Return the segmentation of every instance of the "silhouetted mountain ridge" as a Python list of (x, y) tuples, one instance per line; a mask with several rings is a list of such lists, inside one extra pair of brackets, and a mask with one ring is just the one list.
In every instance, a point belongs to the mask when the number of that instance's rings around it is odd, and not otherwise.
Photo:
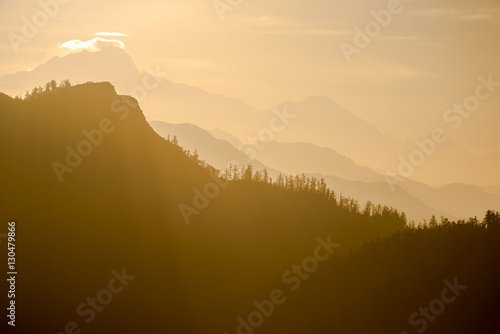
[[(18, 296), (18, 316), (31, 321), (18, 323), (21, 332), (56, 332), (65, 326), (59, 319), (76, 319), (87, 330), (95, 333), (153, 331), (159, 330), (179, 333), (222, 332), (229, 327), (226, 316), (237, 310), (244, 312), (263, 286), (279, 284), (283, 270), (311, 252), (318, 238), (331, 236), (345, 247), (339, 254), (375, 237), (389, 235), (405, 225), (397, 213), (386, 208), (370, 215), (357, 214), (353, 200), (340, 206), (334, 199), (309, 191), (287, 190), (268, 184), (240, 180), (231, 182), (200, 207), (198, 191), (205, 192), (208, 184), (226, 184), (207, 170), (197, 165), (177, 146), (156, 134), (146, 120), (135, 99), (117, 94), (110, 83), (90, 83), (34, 94), (24, 101), (0, 95), (0, 221), (17, 221), (22, 242), (31, 246), (19, 248), (18, 257), (22, 260), (23, 274), (18, 284), (31, 287), (30, 293)], [(106, 308), (106, 322), (96, 321), (87, 325), (75, 316), (75, 308), (81, 301), (102, 289), (112, 269), (123, 269), (135, 277), (120, 297), (123, 303), (114, 303)], [(189, 226), (178, 208), (182, 204), (198, 207), (198, 213), (191, 216)], [(38, 311), (41, 305), (59, 317), (54, 320)], [(123, 314), (135, 314), (140, 321), (123, 318)], [(56, 290), (65, 293), (53, 295)], [(214, 305), (215, 299), (223, 301)]]

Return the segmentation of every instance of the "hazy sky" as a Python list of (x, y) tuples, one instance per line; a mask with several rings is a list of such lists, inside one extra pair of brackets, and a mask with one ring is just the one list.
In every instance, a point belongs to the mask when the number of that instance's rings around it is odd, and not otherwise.
[[(363, 29), (373, 18), (369, 12), (387, 9), (390, 1), (372, 0), (346, 1), (306, 0), (232, 0), (232, 11), (226, 11), (222, 20), (215, 9), (213, 0), (104, 1), (86, 0), (64, 0), (56, 14), (15, 52), (8, 38), (9, 31), (22, 36), (23, 16), (33, 23), (33, 16), (42, 9), (37, 1), (0, 1), (0, 76), (33, 67), (63, 52), (59, 47), (62, 43), (72, 40), (90, 41), (96, 32), (119, 32), (129, 36), (116, 36), (140, 66), (159, 65), (168, 72), (170, 80), (194, 85), (213, 93), (242, 98), (248, 104), (262, 108), (271, 107), (285, 100), (297, 101), (311, 95), (325, 95), (387, 132), (401, 139), (417, 134), (425, 135), (441, 124), (444, 110), (474, 92), (478, 76), (491, 74), (500, 81), (500, 0), (459, 1), (427, 0), (402, 1), (397, 14), (393, 14), (389, 24), (376, 32), (367, 46), (348, 63), (339, 46), (342, 41), (353, 44), (355, 26)], [(500, 91), (481, 106), (482, 113), (499, 113)]]

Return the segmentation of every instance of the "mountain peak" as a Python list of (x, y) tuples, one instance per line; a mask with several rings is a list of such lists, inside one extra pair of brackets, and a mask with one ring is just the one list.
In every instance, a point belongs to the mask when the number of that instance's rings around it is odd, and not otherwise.
[(108, 47), (96, 52), (91, 52), (84, 50), (80, 52), (67, 55), (62, 57), (57, 56), (38, 66), (32, 71), (23, 71), (1, 77), (0, 80), (0, 91), (12, 96), (29, 91), (34, 87), (41, 86), (53, 79), (59, 82), (66, 79), (70, 79), (73, 84), (91, 81), (94, 82), (112, 82), (117, 84), (117, 91), (125, 91), (131, 86), (137, 83), (140, 74), (132, 58), (125, 50), (115, 47)]
[(35, 71), (47, 67), (51, 67), (55, 65), (68, 67), (75, 66), (81, 66), (81, 64), (86, 64), (86, 66), (99, 66), (100, 70), (103, 64), (113, 68), (121, 68), (125, 71), (130, 71), (131, 68), (137, 70), (136, 66), (131, 56), (123, 49), (116, 47), (108, 47), (95, 52), (84, 50), (76, 53), (72, 53), (62, 57), (58, 56), (52, 58), (45, 63), (40, 65), (33, 70)]

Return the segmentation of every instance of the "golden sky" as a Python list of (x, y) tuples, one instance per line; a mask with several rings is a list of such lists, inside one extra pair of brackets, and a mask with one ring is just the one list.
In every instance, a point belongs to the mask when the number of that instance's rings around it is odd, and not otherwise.
[[(57, 6), (52, 17), (38, 28), (38, 32), (15, 52), (9, 40), (9, 33), (22, 34), (23, 17), (30, 21), (43, 9), (38, 1), (0, 1), (0, 76), (32, 68), (56, 55), (63, 55), (66, 51), (60, 48), (63, 43), (78, 40), (84, 43), (96, 38), (114, 40), (116, 45), (122, 45), (140, 66), (159, 65), (171, 74), (168, 79), (197, 86), (210, 92), (238, 98), (255, 107), (268, 108), (286, 100), (297, 101), (312, 95), (324, 95), (333, 99), (345, 108), (400, 139), (426, 134), (441, 123), (444, 110), (474, 91), (478, 76), (491, 74), (500, 81), (500, 38), (500, 0), (459, 1), (427, 0), (401, 1), (396, 14), (391, 14), (390, 22), (372, 37), (367, 45), (348, 63), (340, 48), (342, 42), (354, 44), (355, 27), (363, 30), (374, 18), (371, 12), (385, 10), (394, 5), (389, 1), (277, 0), (273, 1), (253, 0), (168, 0), (148, 1), (42, 0), (51, 10)], [(480, 112), (489, 113), (499, 111), (500, 93), (484, 103)], [(96, 32), (112, 32), (121, 34), (95, 36)]]

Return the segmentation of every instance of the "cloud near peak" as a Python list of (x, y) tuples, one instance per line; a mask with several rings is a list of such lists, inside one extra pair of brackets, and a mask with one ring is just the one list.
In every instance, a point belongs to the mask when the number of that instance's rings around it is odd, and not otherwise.
[(125, 50), (125, 45), (122, 41), (114, 39), (108, 39), (97, 37), (87, 41), (76, 40), (72, 40), (62, 43), (58, 48), (69, 51), (78, 51), (85, 50), (95, 52), (108, 47), (117, 47)]

